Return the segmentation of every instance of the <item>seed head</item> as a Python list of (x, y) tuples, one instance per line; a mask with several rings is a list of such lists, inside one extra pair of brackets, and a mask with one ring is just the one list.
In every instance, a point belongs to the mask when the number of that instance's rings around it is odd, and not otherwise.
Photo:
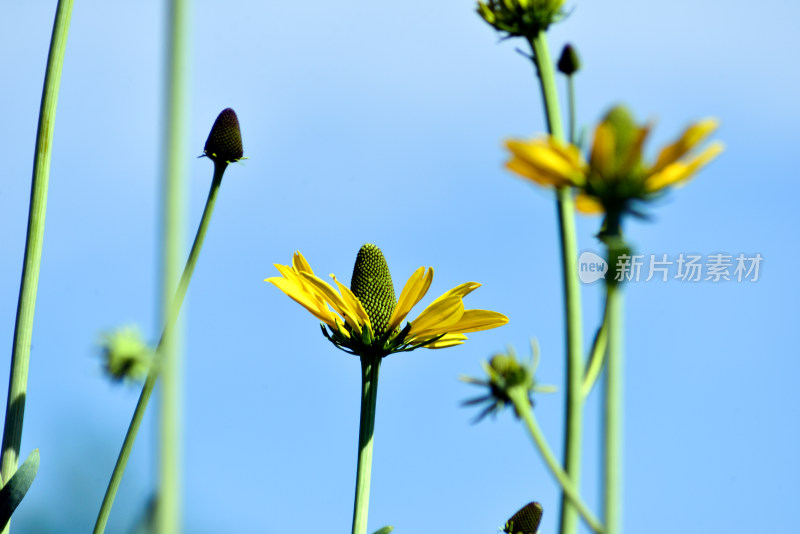
[(381, 336), (385, 334), (390, 319), (396, 304), (395, 292), (387, 262), (381, 250), (375, 244), (367, 243), (359, 250), (355, 264), (351, 284), (351, 289), (364, 307), (369, 317), (376, 335)]
[(243, 158), (243, 149), (240, 128), (238, 118), (235, 112), (230, 108), (225, 108), (218, 116), (212, 128), (204, 148), (204, 154), (215, 162), (228, 163), (235, 162)]

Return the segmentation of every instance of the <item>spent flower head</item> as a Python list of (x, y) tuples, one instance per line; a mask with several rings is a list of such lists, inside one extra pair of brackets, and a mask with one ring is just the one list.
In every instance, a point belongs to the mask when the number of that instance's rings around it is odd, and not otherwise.
[[(513, 347), (508, 347), (507, 352), (495, 354), (488, 362), (482, 362), (482, 366), (489, 379), (480, 379), (469, 377), (461, 377), (462, 381), (476, 385), (489, 388), (488, 394), (465, 401), (461, 404), (467, 406), (488, 403), (487, 407), (475, 418), (474, 422), (478, 422), (491, 413), (494, 417), (508, 405), (514, 406), (509, 391), (513, 388), (521, 388), (527, 392), (530, 403), (533, 407), (532, 392), (551, 392), (555, 390), (550, 386), (540, 386), (535, 382), (534, 377), (539, 358), (538, 345), (532, 341), (532, 357), (530, 363), (526, 364), (519, 362)], [(520, 416), (515, 407), (515, 416)]]
[(537, 502), (530, 502), (513, 515), (506, 523), (502, 531), (507, 534), (536, 534), (543, 514), (543, 508), (541, 504)]
[(113, 380), (120, 381), (124, 379), (134, 381), (142, 379), (149, 370), (153, 360), (153, 353), (143, 340), (138, 329), (131, 327), (126, 327), (112, 333), (104, 334), (101, 341), (102, 357), (104, 361), (104, 369)]
[(216, 163), (228, 164), (243, 159), (243, 148), (240, 128), (238, 118), (235, 112), (230, 108), (225, 108), (217, 117), (207, 139), (204, 149), (204, 155)]
[(582, 156), (579, 147), (558, 140), (551, 136), (542, 136), (528, 141), (516, 139), (508, 140), (505, 144), (512, 154), (506, 166), (509, 170), (540, 185), (550, 187), (574, 187), (577, 191), (576, 208), (583, 213), (605, 213), (608, 219), (618, 220), (625, 212), (642, 216), (641, 205), (657, 198), (669, 188), (684, 184), (698, 171), (722, 152), (723, 144), (715, 141), (698, 152), (693, 152), (718, 126), (716, 119), (704, 119), (689, 125), (677, 140), (663, 147), (654, 162), (644, 162), (643, 147), (651, 128), (650, 124), (638, 125), (626, 107), (617, 106), (609, 111), (596, 129), (588, 163)]
[(498, 31), (506, 33), (508, 37), (524, 37), (532, 40), (541, 31), (545, 31), (552, 23), (560, 21), (564, 17), (563, 6), (565, 0), (488, 0), (478, 2), (477, 11), (484, 20)]
[(402, 325), (411, 310), (426, 294), (433, 280), (433, 269), (421, 267), (409, 278), (397, 300), (386, 260), (378, 247), (372, 244), (364, 244), (358, 253), (350, 289), (341, 283), (331, 274), (335, 287), (316, 276), (308, 263), (300, 252), (295, 252), (291, 266), (274, 264), (281, 276), (265, 279), (305, 308), (322, 322), (322, 332), (337, 348), (353, 354), (384, 356), (396, 352), (410, 351), (422, 347), (432, 349), (444, 348), (461, 344), (467, 339), (466, 333), (498, 327), (508, 322), (508, 317), (493, 311), (464, 308), (462, 298), (481, 285), (474, 282), (464, 283), (438, 297), (414, 320)]

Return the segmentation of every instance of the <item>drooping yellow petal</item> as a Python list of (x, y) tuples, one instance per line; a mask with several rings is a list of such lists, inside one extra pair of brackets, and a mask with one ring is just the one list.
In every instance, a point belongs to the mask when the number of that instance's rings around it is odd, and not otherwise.
[(513, 156), (506, 166), (515, 172), (526, 171), (530, 174), (529, 178), (535, 181), (541, 181), (559, 186), (583, 183), (583, 173), (579, 153), (565, 147), (551, 138), (539, 138), (527, 142), (516, 140), (506, 140), (506, 147), (512, 152)]
[(512, 172), (530, 180), (543, 187), (564, 187), (572, 185), (571, 182), (564, 180), (559, 176), (542, 173), (538, 168), (517, 157), (513, 157), (505, 163), (505, 167)]
[(688, 162), (675, 162), (669, 165), (660, 172), (652, 175), (647, 178), (645, 184), (648, 192), (655, 192), (670, 186), (675, 186), (680, 185), (685, 182), (701, 168), (711, 161), (724, 150), (724, 145), (718, 141), (708, 146), (704, 151)]
[(339, 289), (342, 296), (347, 303), (351, 310), (353, 310), (362, 324), (366, 325), (371, 329), (372, 325), (367, 312), (358, 298), (349, 288), (339, 282), (335, 275), (331, 274)]
[(582, 213), (591, 215), (604, 213), (604, 209), (601, 203), (594, 197), (581, 193), (575, 196), (575, 208)]
[(676, 162), (697, 145), (707, 138), (711, 133), (717, 129), (719, 123), (716, 119), (708, 118), (697, 122), (687, 127), (678, 140), (673, 143), (666, 146), (662, 149), (651, 172), (655, 173), (659, 173), (672, 163)]
[(336, 328), (336, 315), (325, 305), (320, 305), (319, 301), (301, 287), (282, 277), (273, 277), (266, 280), (277, 287), (287, 295), (309, 311), (313, 315), (331, 327)]
[(434, 342), (424, 346), (424, 348), (433, 349), (440, 349), (463, 344), (467, 340), (467, 336), (460, 334), (446, 334)]
[(326, 282), (313, 275), (306, 273), (301, 273), (306, 281), (314, 287), (316, 291), (323, 295), (325, 299), (337, 313), (344, 318), (347, 323), (361, 336), (363, 322), (359, 320), (357, 311), (351, 308), (342, 296), (337, 292)]
[(453, 296), (432, 302), (415, 320), (411, 322), (411, 326), (408, 336), (409, 339), (419, 336), (426, 336), (431, 337), (448, 332), (448, 327), (458, 321), (463, 314), (464, 310), (462, 299), (458, 296)]
[(433, 269), (429, 268), (426, 273), (425, 267), (419, 267), (412, 275), (406, 283), (402, 291), (397, 304), (390, 319), (387, 331), (393, 331), (400, 326), (410, 311), (426, 294), (433, 280)]
[(490, 329), (498, 327), (508, 323), (508, 318), (504, 315), (494, 311), (475, 309), (465, 310), (458, 322), (453, 324), (448, 327), (448, 332), (457, 333), (466, 333)]

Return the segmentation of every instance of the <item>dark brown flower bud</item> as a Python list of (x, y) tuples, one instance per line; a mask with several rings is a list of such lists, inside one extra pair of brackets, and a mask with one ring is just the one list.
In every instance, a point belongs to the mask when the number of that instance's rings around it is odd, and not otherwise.
[(233, 163), (243, 158), (243, 149), (239, 122), (236, 113), (230, 108), (225, 108), (218, 116), (212, 128), (204, 148), (204, 155), (210, 158), (216, 163)]

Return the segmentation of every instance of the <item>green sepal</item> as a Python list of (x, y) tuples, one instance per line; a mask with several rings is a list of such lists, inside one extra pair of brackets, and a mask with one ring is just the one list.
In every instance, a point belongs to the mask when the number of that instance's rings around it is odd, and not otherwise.
[(0, 491), (0, 524), (4, 530), (12, 515), (28, 491), (38, 471), (40, 460), (39, 449), (34, 449), (29, 455), (22, 465), (2, 488)]
[(387, 525), (374, 532), (373, 534), (389, 534), (389, 533), (393, 532), (394, 528), (393, 526)]

